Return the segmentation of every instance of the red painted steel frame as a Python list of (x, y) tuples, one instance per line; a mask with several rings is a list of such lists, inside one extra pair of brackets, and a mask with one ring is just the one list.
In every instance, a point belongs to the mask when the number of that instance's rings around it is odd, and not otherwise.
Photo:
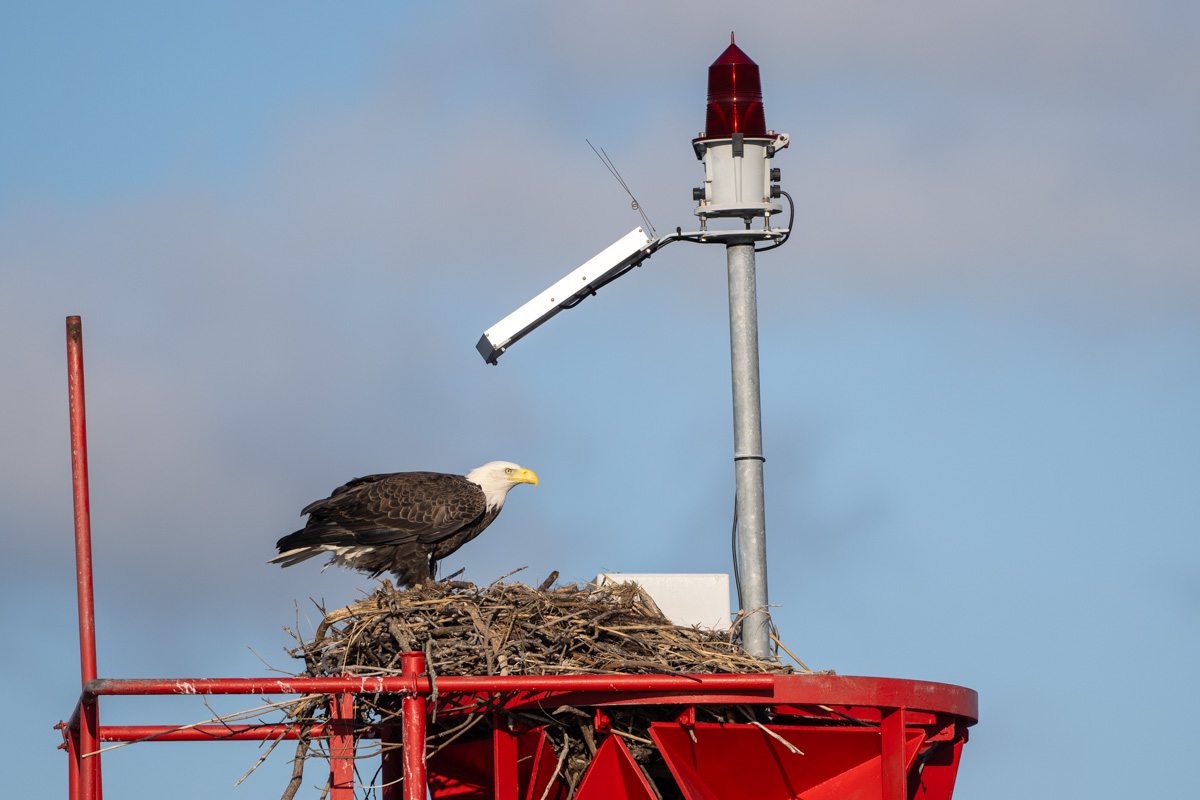
[[(769, 705), (777, 708), (838, 707), (873, 714), (882, 736), (881, 772), (884, 800), (906, 800), (906, 732), (917, 716), (953, 718), (961, 728), (974, 724), (978, 717), (976, 692), (954, 685), (895, 679), (820, 675), (721, 674), (717, 675), (514, 676), (443, 676), (436, 681), (440, 696), (506, 693), (511, 708), (574, 706), (667, 705)], [(340, 721), (353, 719), (352, 695), (360, 693), (393, 693), (403, 695), (404, 731), (402, 750), (403, 770), (397, 769), (395, 749), (384, 755), (385, 800), (418, 800), (426, 784), (424, 749), (426, 719), (425, 696), (433, 692), (433, 681), (419, 673), (425, 669), (423, 653), (405, 654), (402, 676), (269, 679), (143, 679), (90, 681), (65, 732), (77, 762), (94, 751), (84, 747), (80, 733), (89, 708), (95, 708), (100, 696), (329, 693), (339, 698), (331, 724), (313, 730), (314, 737), (329, 737), (333, 792), (339, 797), (352, 797), (353, 738)], [(263, 725), (232, 726), (208, 725), (183, 730), (168, 726), (109, 726), (97, 729), (96, 741), (239, 739), (293, 739), (299, 734), (295, 727)], [(497, 797), (515, 797), (510, 750), (503, 725), (497, 727), (495, 774)], [(99, 798), (99, 781), (89, 782), (86, 771), (72, 772), (71, 798)], [(366, 734), (390, 739), (392, 734), (386, 729)], [(684, 712), (680, 724), (696, 725), (693, 717)], [(955, 764), (961, 744), (955, 744)]]

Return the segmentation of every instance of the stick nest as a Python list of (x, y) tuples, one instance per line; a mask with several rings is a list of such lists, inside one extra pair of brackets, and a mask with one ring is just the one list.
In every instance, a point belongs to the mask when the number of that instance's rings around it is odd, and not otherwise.
[[(793, 674), (797, 669), (781, 662), (777, 655), (766, 660), (745, 655), (740, 644), (740, 618), (725, 632), (677, 626), (669, 621), (650, 597), (635, 583), (550, 587), (556, 573), (536, 589), (520, 583), (493, 583), (483, 589), (465, 581), (429, 582), (403, 591), (384, 580), (378, 590), (351, 606), (326, 613), (310, 641), (294, 634), (299, 645), (289, 654), (305, 662), (304, 677), (400, 675), (401, 653), (420, 651), (426, 654), (428, 670), (435, 683), (440, 675), (538, 675), (755, 673)], [(431, 703), (426, 752), (431, 756), (448, 744), (490, 736), (496, 713), (522, 726), (544, 726), (559, 761), (560, 773), (571, 795), (598, 745), (591, 711), (565, 707), (536, 714), (508, 711), (499, 695), (439, 713), (436, 688)], [(608, 708), (615, 734), (622, 736), (651, 781), (656, 773), (668, 797), (675, 789), (647, 733), (649, 722), (672, 720), (680, 710), (666, 705)], [(354, 727), (362, 729), (401, 723), (400, 697), (385, 695), (360, 695)], [(328, 697), (308, 696), (289, 709), (288, 719), (305, 726), (328, 720)], [(296, 775), (286, 799), (298, 788), (299, 770), (310, 744), (305, 736), (297, 749)], [(706, 710), (719, 720), (738, 716), (733, 709)], [(742, 708), (736, 711), (753, 719), (753, 710)]]

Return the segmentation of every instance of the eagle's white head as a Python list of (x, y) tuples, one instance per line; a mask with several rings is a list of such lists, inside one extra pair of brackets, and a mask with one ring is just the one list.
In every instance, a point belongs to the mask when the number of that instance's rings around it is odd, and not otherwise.
[(523, 483), (538, 485), (538, 477), (533, 471), (522, 468), (516, 464), (504, 461), (494, 461), (472, 470), (465, 476), (468, 480), (477, 484), (484, 490), (488, 510), (498, 509), (503, 506), (507, 494), (516, 484)]

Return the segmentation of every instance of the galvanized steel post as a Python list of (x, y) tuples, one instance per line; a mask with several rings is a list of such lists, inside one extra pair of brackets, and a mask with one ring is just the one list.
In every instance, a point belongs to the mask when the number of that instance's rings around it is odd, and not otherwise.
[(731, 242), (727, 247), (736, 479), (739, 581), (743, 615), (743, 645), (747, 653), (756, 656), (769, 656), (769, 623), (767, 585), (764, 499), (756, 287), (754, 242)]

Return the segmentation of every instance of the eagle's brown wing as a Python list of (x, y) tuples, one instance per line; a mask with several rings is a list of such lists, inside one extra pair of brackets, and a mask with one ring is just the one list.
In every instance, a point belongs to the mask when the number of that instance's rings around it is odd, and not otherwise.
[[(311, 504), (301, 511), (310, 516), (306, 529), (291, 535), (298, 538), (287, 543), (293, 547), (322, 544), (340, 546), (357, 544), (374, 546), (413, 543), (432, 544), (451, 536), (484, 515), (486, 505), (484, 493), (478, 485), (461, 476), (427, 472), (409, 472), (368, 476), (355, 479), (334, 490), (330, 497)], [(298, 534), (309, 534), (314, 540), (301, 539)], [(279, 544), (282, 550), (289, 537), (284, 537)]]

